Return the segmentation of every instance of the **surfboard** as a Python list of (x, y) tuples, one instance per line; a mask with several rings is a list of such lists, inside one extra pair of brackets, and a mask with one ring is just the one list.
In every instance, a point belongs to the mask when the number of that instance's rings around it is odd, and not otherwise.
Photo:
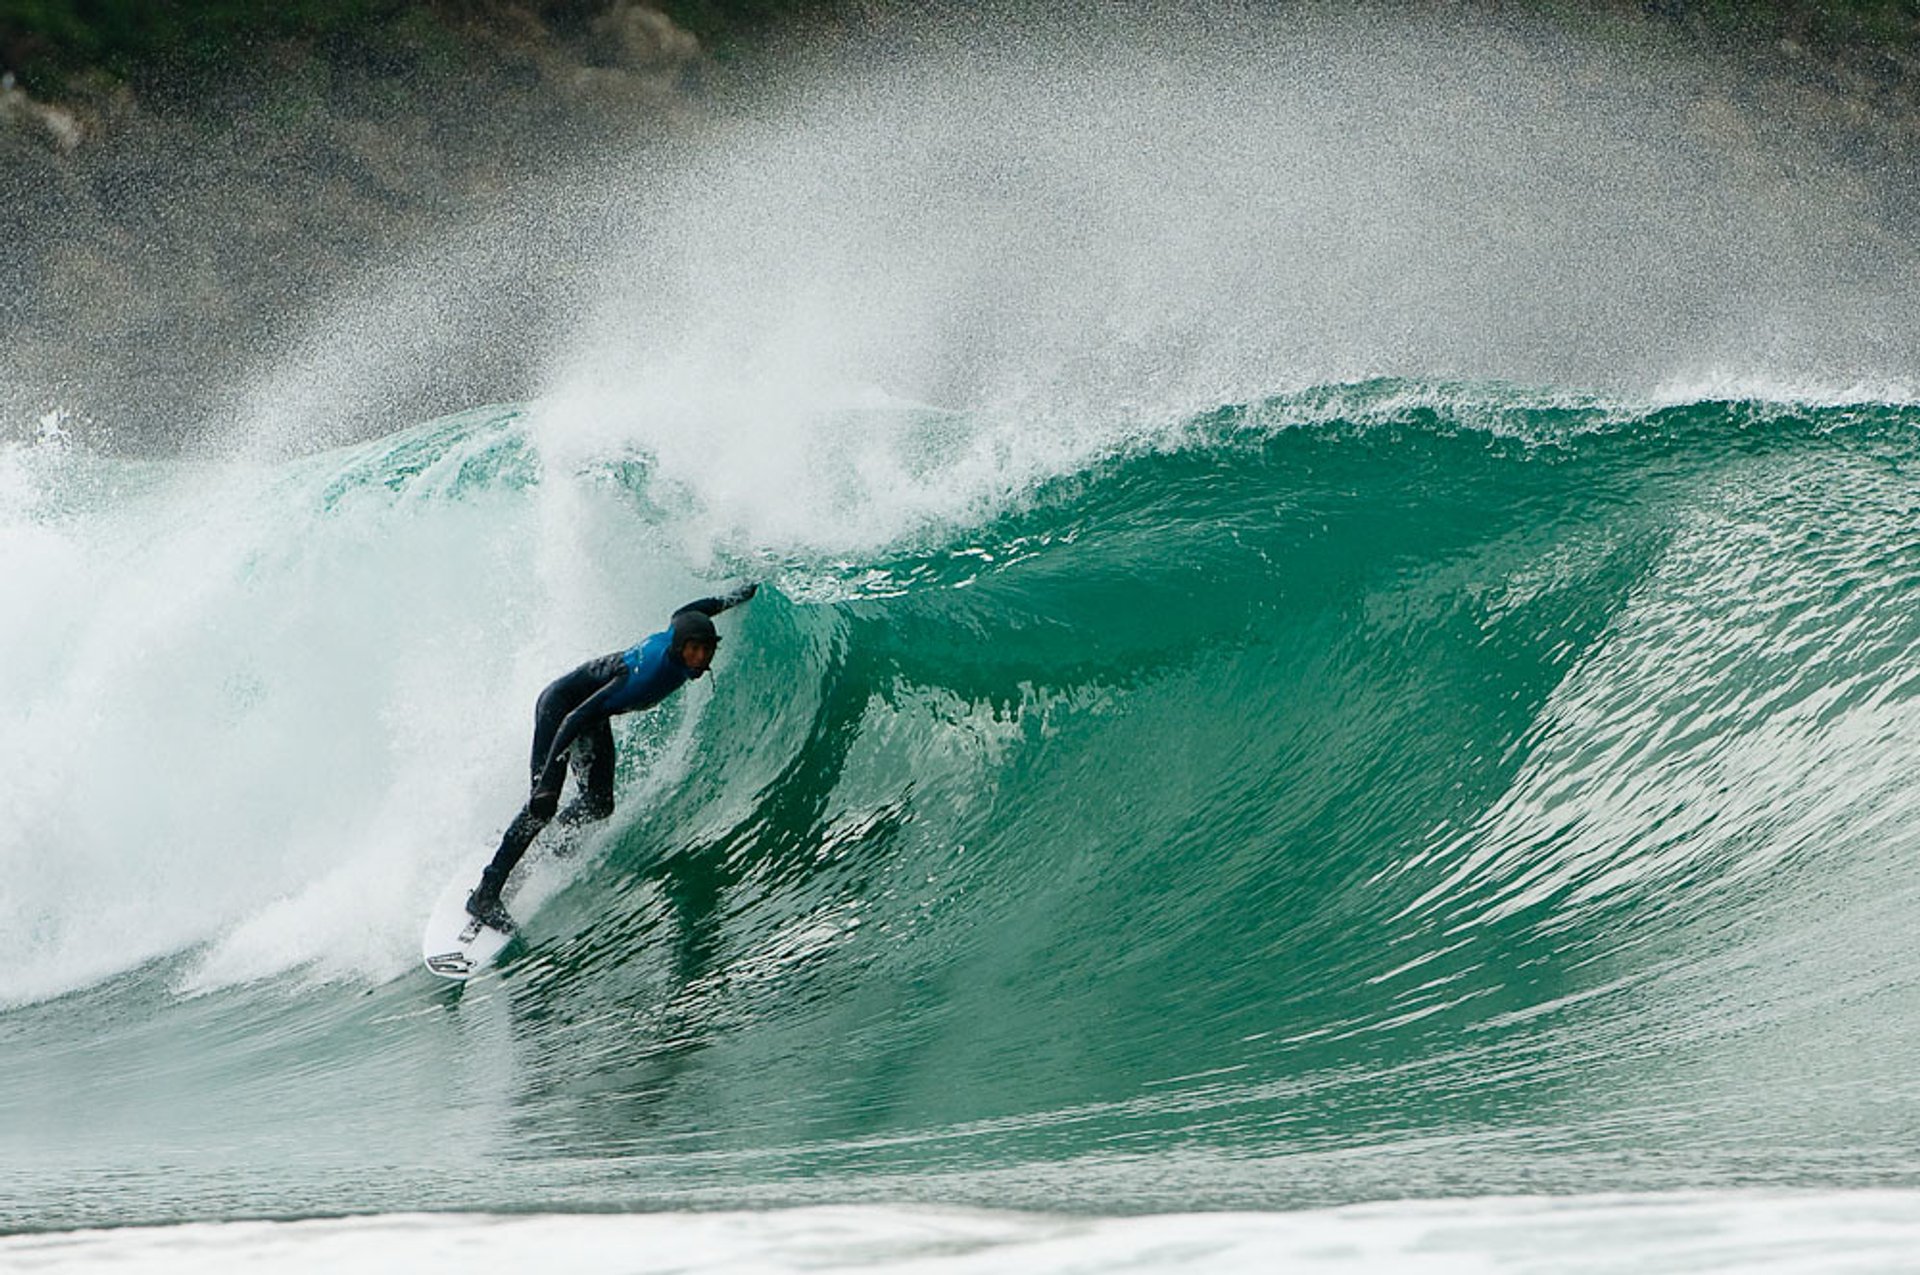
[(478, 870), (463, 869), (442, 894), (427, 922), (422, 939), (422, 956), (427, 969), (440, 977), (463, 982), (490, 964), (512, 939), (512, 935), (485, 925), (465, 912), (465, 900), (479, 878)]

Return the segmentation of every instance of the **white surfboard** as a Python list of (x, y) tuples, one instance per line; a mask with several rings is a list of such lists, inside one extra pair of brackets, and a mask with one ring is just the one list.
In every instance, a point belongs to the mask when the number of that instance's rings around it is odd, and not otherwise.
[(442, 894), (426, 925), (422, 942), (422, 956), (428, 970), (444, 978), (464, 981), (487, 966), (511, 940), (512, 935), (482, 924), (465, 911), (465, 900), (479, 879), (477, 870), (463, 869)]

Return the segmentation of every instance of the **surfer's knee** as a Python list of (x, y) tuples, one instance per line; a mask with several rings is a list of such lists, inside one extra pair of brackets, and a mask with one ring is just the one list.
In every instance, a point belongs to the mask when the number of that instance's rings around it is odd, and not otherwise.
[(527, 808), (529, 814), (543, 822), (552, 819), (558, 807), (560, 793), (558, 791), (536, 789), (531, 795)]

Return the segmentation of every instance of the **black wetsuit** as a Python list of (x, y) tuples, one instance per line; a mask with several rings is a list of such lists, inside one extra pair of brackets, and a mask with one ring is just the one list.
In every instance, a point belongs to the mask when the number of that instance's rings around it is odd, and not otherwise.
[(683, 642), (713, 637), (711, 623), (694, 617), (712, 617), (752, 597), (756, 586), (749, 585), (731, 594), (692, 602), (674, 612), (669, 627), (629, 649), (590, 660), (548, 685), (538, 698), (530, 763), (532, 793), (526, 805), (509, 826), (467, 907), (478, 916), (498, 906), (499, 890), (540, 831), (554, 818), (569, 765), (579, 766), (577, 798), (558, 817), (565, 826), (608, 818), (614, 808), (615, 748), (609, 719), (614, 715), (650, 707), (701, 674), (681, 661)]

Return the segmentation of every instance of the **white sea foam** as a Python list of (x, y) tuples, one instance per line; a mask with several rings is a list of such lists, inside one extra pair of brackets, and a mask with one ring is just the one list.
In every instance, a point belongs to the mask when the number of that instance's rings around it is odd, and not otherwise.
[(441, 456), (417, 475), (379, 444), (294, 465), (146, 466), (46, 455), (0, 457), (0, 559), (9, 603), (0, 614), (0, 752), (8, 818), (0, 823), (0, 930), (16, 938), (0, 984), (0, 1003), (46, 998), (168, 954), (199, 949), (180, 986), (199, 991), (305, 967), (322, 976), (388, 977), (411, 966), (422, 906), (463, 863), (477, 870), (523, 793), (532, 701), (542, 685), (573, 662), (635, 641), (705, 585), (656, 549), (625, 498), (572, 474), (528, 488), (482, 482), (455, 499), (444, 488), (496, 438), (489, 428), (440, 427)]
[(284, 1223), (236, 1222), (0, 1238), (0, 1266), (48, 1273), (134, 1268), (148, 1275), (251, 1270), (445, 1272), (536, 1267), (584, 1275), (675, 1275), (853, 1271), (889, 1275), (1062, 1275), (1121, 1270), (1140, 1273), (1405, 1272), (1409, 1275), (1532, 1275), (1714, 1270), (1793, 1275), (1920, 1271), (1920, 1193), (1905, 1190), (1807, 1193), (1760, 1192), (1406, 1201), (1279, 1213), (1205, 1213), (1103, 1218), (890, 1206), (801, 1208), (786, 1211), (526, 1216), (397, 1215)]

